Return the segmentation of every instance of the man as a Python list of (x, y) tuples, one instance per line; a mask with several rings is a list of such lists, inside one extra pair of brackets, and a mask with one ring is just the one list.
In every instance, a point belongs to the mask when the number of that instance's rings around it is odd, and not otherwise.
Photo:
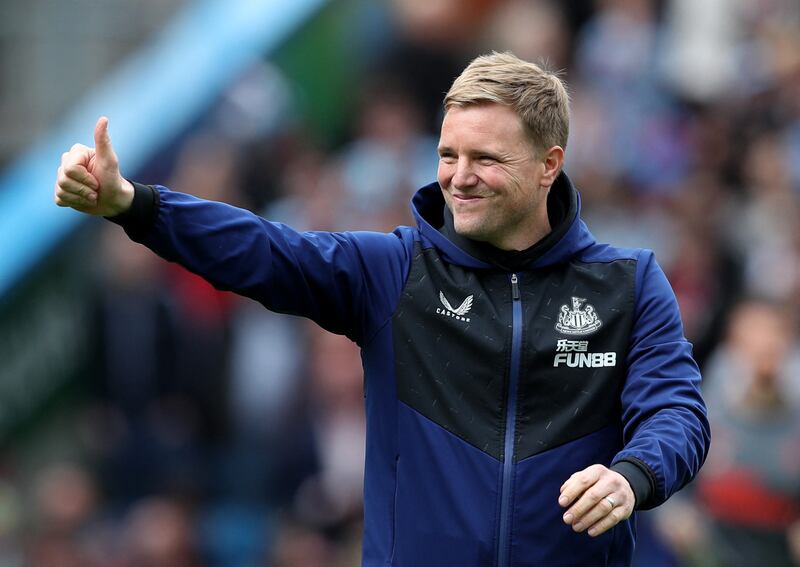
[(497, 53), (475, 59), (447, 93), (439, 149), (438, 182), (422, 188), (411, 202), (418, 228), (400, 227), (392, 233), (299, 233), (243, 210), (155, 187), (132, 184), (121, 177), (103, 117), (96, 124), (94, 149), (77, 145), (63, 156), (55, 191), (56, 204), (112, 218), (136, 241), (206, 277), (213, 285), (251, 297), (272, 310), (306, 316), (333, 332), (347, 335), (362, 347), (368, 431), (365, 488), (364, 566), (629, 565), (635, 537), (633, 510), (655, 507), (693, 478), (705, 459), (710, 432), (699, 390), (700, 377), (683, 332), (674, 295), (650, 251), (619, 249), (596, 243), (579, 216), (579, 197), (562, 168), (568, 132), (568, 96), (559, 78), (511, 55)]

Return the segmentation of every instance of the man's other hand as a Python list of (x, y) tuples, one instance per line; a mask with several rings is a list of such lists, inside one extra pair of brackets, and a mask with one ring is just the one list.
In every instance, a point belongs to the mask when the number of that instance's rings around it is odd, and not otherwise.
[(593, 537), (600, 535), (631, 515), (635, 504), (635, 496), (627, 480), (620, 474), (602, 465), (596, 464), (574, 474), (560, 487), (559, 505), (568, 509), (562, 519), (578, 533), (588, 530), (588, 534)]
[(100, 117), (97, 122), (94, 133), (95, 149), (79, 144), (73, 145), (71, 149), (63, 154), (55, 185), (54, 200), (58, 206), (69, 207), (84, 213), (103, 216), (113, 216), (128, 210), (133, 200), (134, 190), (132, 184), (121, 176), (117, 157), (112, 146), (108, 130), (108, 118)]

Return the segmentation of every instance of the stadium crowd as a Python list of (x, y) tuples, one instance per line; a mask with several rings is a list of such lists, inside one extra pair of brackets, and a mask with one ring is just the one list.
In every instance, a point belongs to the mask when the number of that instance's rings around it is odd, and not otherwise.
[[(397, 1), (351, 22), (363, 59), (357, 62), (361, 80), (352, 86), (352, 128), (331, 143), (320, 142), (286, 96), (280, 125), (259, 129), (269, 104), (264, 78), (281, 81), (289, 94), (293, 84), (265, 61), (241, 78), (163, 162), (150, 164), (138, 180), (245, 207), (303, 230), (388, 230), (411, 221), (407, 203), (416, 188), (435, 179), (437, 133), (443, 93), (463, 66), (481, 51), (505, 50), (563, 71), (572, 95), (572, 129), (565, 167), (581, 192), (583, 213), (597, 240), (654, 249), (678, 296), (687, 337), (694, 343), (713, 426), (712, 453), (697, 481), (661, 509), (640, 514), (637, 565), (800, 565), (800, 51), (800, 4), (792, 0), (607, 0), (564, 2), (541, 0)], [(362, 377), (357, 346), (301, 320), (271, 313), (252, 302), (220, 291), (129, 241), (117, 226), (97, 223), (104, 254), (96, 275), (94, 317), (99, 354), (91, 373), (91, 398), (76, 418), (83, 459), (52, 463), (37, 473), (31, 494), (11, 496), (11, 485), (0, 490), (0, 564), (39, 567), (250, 567), (345, 567), (359, 564), (364, 441)]]

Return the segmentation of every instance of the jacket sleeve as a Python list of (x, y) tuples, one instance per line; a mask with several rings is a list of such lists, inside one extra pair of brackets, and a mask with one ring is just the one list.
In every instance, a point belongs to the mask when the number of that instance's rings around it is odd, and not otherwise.
[(642, 251), (637, 264), (635, 312), (627, 360), (628, 376), (621, 395), (624, 447), (613, 461), (619, 466), (635, 465), (649, 478), (650, 485), (645, 502), (637, 502), (636, 509), (647, 509), (660, 505), (695, 476), (704, 462), (710, 443), (710, 431), (705, 405), (700, 392), (701, 375), (691, 353), (691, 345), (684, 336), (676, 298), (666, 277), (650, 251)]
[(249, 211), (222, 203), (204, 200), (157, 186), (135, 185), (134, 204), (130, 212), (110, 219), (123, 227), (132, 240), (144, 244), (163, 258), (178, 263), (207, 280), (218, 289), (232, 291), (258, 301), (271, 310), (310, 318), (329, 331), (345, 335), (359, 343), (367, 341), (390, 316), (396, 305), (408, 270), (408, 232), (399, 230), (392, 234), (364, 232), (299, 232), (283, 224), (270, 222)]

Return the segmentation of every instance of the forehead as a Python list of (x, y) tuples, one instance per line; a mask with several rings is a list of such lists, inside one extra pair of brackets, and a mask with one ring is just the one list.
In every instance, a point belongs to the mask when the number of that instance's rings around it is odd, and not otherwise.
[(514, 146), (527, 142), (522, 121), (515, 111), (509, 106), (493, 103), (451, 106), (446, 112), (442, 125), (440, 139), (440, 146), (457, 147), (466, 145), (497, 146)]

